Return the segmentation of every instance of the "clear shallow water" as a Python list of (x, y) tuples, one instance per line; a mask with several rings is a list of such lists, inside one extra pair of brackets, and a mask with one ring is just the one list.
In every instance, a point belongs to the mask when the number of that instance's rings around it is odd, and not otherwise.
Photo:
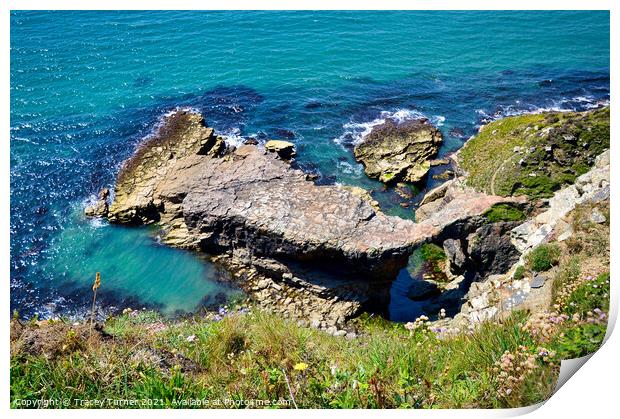
[[(412, 210), (399, 207), (393, 193), (381, 193), (381, 184), (366, 178), (349, 149), (371, 125), (388, 116), (403, 118), (425, 115), (442, 128), (445, 140), (441, 154), (456, 150), (487, 119), (539, 109), (584, 109), (609, 100), (609, 13), (601, 12), (15, 12), (11, 13), (11, 307), (27, 314), (55, 310), (80, 310), (88, 305), (90, 286), (95, 271), (102, 271), (107, 302), (117, 305), (152, 305), (166, 312), (190, 311), (233, 292), (219, 281), (223, 274), (195, 255), (157, 245), (148, 229), (125, 229), (103, 225), (96, 227), (79, 216), (82, 206), (103, 186), (111, 186), (119, 166), (162, 115), (177, 106), (190, 106), (203, 112), (209, 124), (232, 138), (244, 136), (285, 138), (298, 144), (299, 165), (321, 171), (322, 181), (359, 185), (373, 191), (389, 213), (412, 218)], [(395, 288), (391, 308), (395, 318), (406, 319), (406, 298)]]

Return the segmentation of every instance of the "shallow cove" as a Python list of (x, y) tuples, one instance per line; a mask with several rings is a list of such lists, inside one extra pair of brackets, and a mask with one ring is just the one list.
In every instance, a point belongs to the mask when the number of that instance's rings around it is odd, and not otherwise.
[(82, 294), (89, 291), (96, 271), (101, 272), (102, 284), (99, 297), (104, 306), (113, 306), (117, 309), (146, 307), (153, 308), (169, 316), (186, 314), (205, 309), (216, 309), (233, 298), (243, 297), (243, 293), (230, 282), (230, 277), (226, 271), (196, 253), (172, 248), (158, 243), (156, 235), (157, 229), (153, 227), (118, 227), (98, 219), (86, 220), (80, 210), (73, 214), (72, 224), (62, 232), (55, 247), (56, 253), (48, 265), (67, 294)]

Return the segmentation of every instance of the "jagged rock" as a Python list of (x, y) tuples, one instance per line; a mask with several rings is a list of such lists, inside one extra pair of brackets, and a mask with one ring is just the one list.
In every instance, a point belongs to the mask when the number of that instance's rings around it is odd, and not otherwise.
[(464, 269), (467, 258), (463, 251), (460, 239), (448, 239), (443, 242), (443, 248), (449, 263), (449, 270), (455, 274), (462, 273)]
[(85, 207), (84, 213), (86, 216), (93, 217), (107, 217), (109, 208), (108, 200), (110, 193), (109, 188), (102, 188), (99, 193), (97, 201), (93, 205)]
[(520, 258), (520, 253), (511, 241), (510, 233), (511, 229), (515, 226), (515, 222), (499, 222), (491, 224), (486, 224), (476, 230), (472, 237), (468, 238), (468, 247), (467, 251), (471, 260), (471, 263), (477, 271), (486, 274), (502, 274), (508, 271)]
[(442, 159), (434, 159), (429, 161), (429, 163), (431, 167), (443, 165), (448, 165), (450, 161), (448, 158), (444, 158)]
[(529, 285), (532, 288), (539, 288), (543, 286), (545, 282), (546, 278), (543, 276), (539, 274), (537, 275), (535, 275)]
[(426, 193), (420, 203), (420, 206), (425, 205), (444, 197), (450, 187), (457, 179), (452, 179), (452, 180), (445, 182), (431, 190)]
[[(609, 198), (609, 182), (610, 176), (609, 149), (595, 158), (594, 168), (577, 178), (575, 184), (566, 187), (554, 193), (548, 202), (548, 209), (532, 219), (513, 229), (511, 233), (512, 241), (515, 246), (520, 252), (524, 253), (544, 242), (548, 241), (552, 236), (557, 225), (562, 222), (563, 218), (579, 204), (586, 202), (598, 202)], [(556, 234), (564, 239), (571, 235), (564, 230)]]
[(433, 179), (438, 180), (444, 180), (449, 179), (454, 176), (454, 171), (450, 170), (445, 170), (445, 171), (439, 174), (433, 175)]
[(481, 214), (497, 203), (508, 202), (525, 202), (525, 197), (502, 197), (479, 192), (467, 186), (459, 179), (454, 179), (430, 191), (423, 199), (421, 204), (416, 211), (416, 221), (421, 222), (432, 219), (434, 220), (451, 219), (449, 220), (463, 219), (473, 215)]
[(269, 140), (265, 145), (265, 149), (271, 152), (275, 152), (277, 154), (283, 159), (287, 160), (295, 156), (296, 152), (295, 151), (295, 145), (291, 142), (279, 140)]
[(594, 209), (590, 215), (590, 221), (597, 224), (601, 224), (605, 222), (607, 218), (596, 209)]
[(426, 119), (411, 120), (400, 123), (387, 119), (383, 124), (375, 126), (372, 130), (354, 150), (355, 158), (364, 165), (366, 174), (371, 177), (376, 178), (385, 183), (401, 181), (416, 183), (420, 181), (427, 173), (430, 167), (429, 159), (435, 156), (442, 141), (442, 136), (440, 131), (429, 123)]

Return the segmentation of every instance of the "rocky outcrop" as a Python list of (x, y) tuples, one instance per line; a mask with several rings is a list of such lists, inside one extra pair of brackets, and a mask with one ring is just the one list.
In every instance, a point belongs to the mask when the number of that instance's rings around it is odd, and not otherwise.
[(579, 204), (586, 202), (600, 202), (610, 198), (610, 160), (609, 149), (595, 159), (594, 167), (588, 172), (578, 177), (575, 183), (556, 192), (548, 202), (548, 209), (512, 230), (512, 242), (521, 253), (525, 253), (531, 249), (553, 238), (563, 241), (572, 235), (570, 224), (565, 220), (565, 216)]
[(143, 146), (123, 167), (118, 177), (115, 199), (109, 211), (109, 221), (125, 224), (144, 224), (158, 222), (163, 229), (162, 242), (175, 246), (200, 250), (213, 254), (219, 254), (243, 248), (256, 257), (283, 257), (306, 262), (317, 262), (323, 265), (342, 263), (368, 277), (391, 277), (404, 265), (411, 248), (414, 223), (377, 212), (367, 200), (338, 185), (318, 186), (306, 180), (305, 174), (257, 146), (243, 145), (235, 149), (225, 150), (223, 139), (215, 136), (212, 129), (204, 126), (202, 117), (196, 113), (181, 112), (170, 116), (157, 135)]
[(416, 211), (416, 220), (420, 223), (429, 222), (426, 220), (459, 219), (465, 219), (464, 214), (469, 216), (481, 214), (496, 204), (504, 202), (512, 202), (521, 203), (525, 202), (525, 197), (505, 197), (490, 195), (477, 191), (470, 187), (466, 186), (462, 178), (455, 178), (447, 182), (428, 192), (422, 200), (420, 205)]
[[(468, 237), (468, 257), (478, 258), (477, 266), (481, 266), (485, 261), (484, 252), (486, 248), (497, 263), (483, 269), (490, 275), (477, 282), (473, 282), (462, 298), (460, 312), (451, 319), (442, 320), (439, 324), (457, 331), (470, 329), (485, 321), (508, 315), (515, 308), (532, 310), (547, 310), (551, 301), (554, 274), (535, 272), (517, 277), (514, 273), (518, 266), (522, 266), (529, 251), (540, 244), (553, 240), (562, 242), (577, 233), (573, 232), (574, 212), (577, 206), (585, 205), (592, 210), (588, 219), (591, 223), (605, 222), (606, 218), (596, 206), (604, 207), (609, 205), (609, 150), (596, 157), (594, 167), (588, 172), (576, 179), (576, 183), (557, 191), (549, 201), (547, 209), (514, 228), (510, 222), (489, 224), (477, 229), (475, 234)], [(447, 240), (444, 248), (449, 259), (458, 255), (457, 246)], [(443, 300), (441, 295), (434, 304), (435, 310)], [(487, 245), (482, 244), (478, 236), (486, 237)], [(472, 244), (480, 249), (472, 251)]]
[[(383, 214), (371, 196), (363, 189), (334, 185), (318, 185), (308, 180), (305, 173), (292, 167), (275, 149), (271, 152), (257, 144), (228, 147), (225, 140), (204, 124), (202, 115), (180, 111), (169, 116), (155, 135), (148, 139), (122, 167), (117, 178), (113, 203), (109, 206), (108, 219), (113, 223), (135, 225), (157, 223), (160, 228), (161, 241), (168, 245), (200, 251), (217, 257), (217, 261), (233, 271), (246, 290), (264, 305), (276, 311), (283, 310), (305, 321), (320, 313), (322, 327), (331, 327), (330, 323), (340, 323), (364, 307), (385, 303), (389, 295), (389, 283), (403, 266), (416, 246), (442, 237), (447, 231), (478, 217), (493, 204), (510, 198), (493, 197), (468, 199), (465, 194), (448, 191), (442, 198), (443, 204), (418, 223)], [(321, 279), (316, 269), (327, 271), (340, 281)], [(314, 268), (314, 273), (302, 272), (305, 266)]]
[(475, 270), (486, 275), (501, 274), (506, 272), (519, 260), (521, 253), (513, 244), (510, 239), (510, 230), (520, 223), (516, 222), (497, 222), (495, 223), (485, 224), (467, 237), (468, 248), (467, 251), (470, 262)]
[(447, 268), (450, 272), (455, 274), (459, 274), (463, 272), (466, 266), (467, 258), (463, 250), (462, 243), (460, 239), (456, 238), (457, 239), (446, 239), (443, 243), (443, 248), (447, 258), (448, 264)]
[(97, 199), (95, 203), (86, 207), (84, 211), (84, 215), (91, 217), (100, 217), (102, 218), (107, 217), (109, 208), (108, 200), (110, 195), (110, 192), (108, 188), (102, 188), (99, 193)]
[(369, 134), (354, 149), (355, 158), (363, 164), (367, 175), (386, 183), (401, 181), (414, 183), (422, 180), (427, 173), (431, 165), (429, 159), (436, 155), (442, 140), (441, 132), (429, 123), (426, 119), (410, 120), (400, 123), (387, 119), (383, 124), (375, 126)]

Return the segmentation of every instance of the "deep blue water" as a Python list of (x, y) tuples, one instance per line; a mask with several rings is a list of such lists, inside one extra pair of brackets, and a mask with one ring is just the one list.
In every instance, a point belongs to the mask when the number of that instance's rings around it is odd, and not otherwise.
[[(117, 169), (164, 114), (176, 107), (191, 107), (202, 111), (210, 125), (234, 140), (241, 136), (283, 138), (297, 143), (300, 166), (321, 172), (321, 181), (359, 185), (373, 191), (388, 213), (412, 218), (413, 210), (399, 207), (392, 192), (381, 192), (381, 185), (365, 177), (361, 166), (355, 163), (350, 146), (369, 128), (388, 116), (403, 118), (426, 116), (443, 130), (445, 141), (441, 154), (457, 150), (481, 123), (497, 117), (542, 109), (584, 109), (609, 101), (609, 12), (562, 12), (163, 12), (11, 12), (11, 307), (27, 315), (78, 312), (89, 305), (90, 287), (96, 271), (102, 272), (102, 303), (119, 307), (153, 306), (171, 314), (219, 303), (237, 292), (225, 283), (226, 275), (196, 255), (158, 245), (150, 229), (121, 228), (83, 219), (81, 209), (102, 186), (112, 186)], [(393, 319), (406, 320), (416, 315), (403, 294), (410, 277), (401, 274), (394, 289), (391, 310)]]

